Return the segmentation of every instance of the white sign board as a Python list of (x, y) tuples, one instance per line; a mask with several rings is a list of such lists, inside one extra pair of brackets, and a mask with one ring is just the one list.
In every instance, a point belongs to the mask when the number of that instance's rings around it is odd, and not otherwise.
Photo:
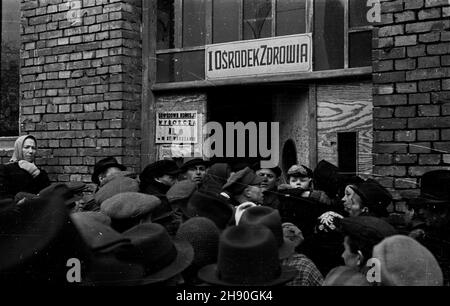
[(165, 112), (157, 112), (156, 117), (156, 143), (182, 143), (186, 144), (193, 143), (197, 143), (198, 139), (197, 131), (198, 129), (198, 115), (196, 111), (171, 111)]
[(301, 34), (259, 39), (209, 45), (206, 45), (205, 54), (205, 75), (207, 80), (225, 79), (238, 77), (253, 76), (264, 76), (278, 74), (282, 74), (304, 72), (312, 72), (312, 36), (309, 32), (308, 34)]

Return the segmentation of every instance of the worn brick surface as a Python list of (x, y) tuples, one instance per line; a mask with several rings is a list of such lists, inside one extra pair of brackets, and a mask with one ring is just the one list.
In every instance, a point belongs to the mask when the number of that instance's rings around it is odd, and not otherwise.
[[(373, 45), (373, 66), (374, 98), (374, 144), (373, 148), (375, 171), (384, 181), (386, 187), (391, 188), (399, 198), (413, 196), (418, 193), (417, 178), (427, 171), (444, 168), (449, 170), (450, 132), (450, 19), (450, 3), (446, 0), (414, 0), (402, 1), (387, 0), (382, 2), (382, 13), (381, 20), (387, 21), (376, 25), (377, 29)], [(385, 86), (389, 86), (395, 89), (392, 93)]]
[(21, 92), (22, 96), (20, 124), (23, 133), (32, 133), (39, 139), (42, 158), (40, 162), (49, 172), (51, 179), (57, 181), (81, 180), (89, 183), (94, 163), (101, 158), (112, 155), (132, 170), (138, 170), (140, 159), (140, 134), (141, 60), (141, 2), (126, 0), (81, 0), (81, 23), (67, 19), (71, 12), (69, 2), (61, 0), (33, 1), (22, 0), (21, 15), (22, 36), (21, 69)]

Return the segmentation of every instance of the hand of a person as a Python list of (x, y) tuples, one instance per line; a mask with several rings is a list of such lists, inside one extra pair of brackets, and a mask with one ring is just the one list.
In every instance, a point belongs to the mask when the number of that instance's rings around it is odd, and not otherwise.
[(34, 163), (29, 162), (25, 160), (20, 160), (18, 163), (19, 167), (23, 169), (29, 173), (33, 176), (33, 178), (37, 177), (40, 173), (40, 171)]

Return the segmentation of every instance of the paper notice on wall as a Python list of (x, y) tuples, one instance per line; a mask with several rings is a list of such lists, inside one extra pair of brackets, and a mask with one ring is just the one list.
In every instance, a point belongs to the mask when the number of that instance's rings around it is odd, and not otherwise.
[(156, 143), (175, 144), (173, 143), (193, 144), (198, 142), (198, 137), (197, 133), (198, 129), (198, 115), (196, 111), (164, 111), (162, 112), (157, 112), (156, 116)]

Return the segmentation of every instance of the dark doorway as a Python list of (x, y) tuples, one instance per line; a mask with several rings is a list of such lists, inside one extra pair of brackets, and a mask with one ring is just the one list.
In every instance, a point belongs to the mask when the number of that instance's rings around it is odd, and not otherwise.
[(357, 143), (358, 143), (357, 139), (358, 133), (356, 132), (339, 132), (338, 135), (338, 166), (341, 172), (354, 175), (357, 171)]
[(297, 159), (297, 151), (295, 143), (292, 139), (288, 139), (283, 146), (282, 153), (282, 167), (283, 173), (287, 173), (287, 172), (291, 166), (297, 164), (298, 160)]
[[(250, 122), (254, 122), (259, 128), (259, 122), (267, 122), (268, 126), (267, 134), (268, 136), (268, 147), (271, 148), (270, 137), (270, 123), (272, 120), (272, 95), (271, 90), (266, 88), (257, 86), (236, 86), (228, 87), (215, 88), (208, 93), (208, 121), (214, 121), (220, 123), (225, 133), (226, 122), (230, 122), (234, 123), (241, 122), (245, 125)], [(245, 157), (237, 157), (237, 144), (236, 140), (237, 136), (235, 131), (234, 142), (234, 148), (235, 152), (234, 157), (229, 157), (225, 156), (226, 148), (226, 143), (224, 140), (224, 157), (220, 158), (216, 157), (212, 160), (216, 162), (227, 162), (232, 164), (239, 163), (245, 163), (252, 164), (262, 158), (258, 149), (256, 157), (250, 156), (249, 148), (249, 136), (246, 132), (246, 142)], [(256, 147), (259, 148), (259, 140)], [(257, 139), (250, 139), (251, 142)], [(258, 138), (260, 130), (258, 129)]]

